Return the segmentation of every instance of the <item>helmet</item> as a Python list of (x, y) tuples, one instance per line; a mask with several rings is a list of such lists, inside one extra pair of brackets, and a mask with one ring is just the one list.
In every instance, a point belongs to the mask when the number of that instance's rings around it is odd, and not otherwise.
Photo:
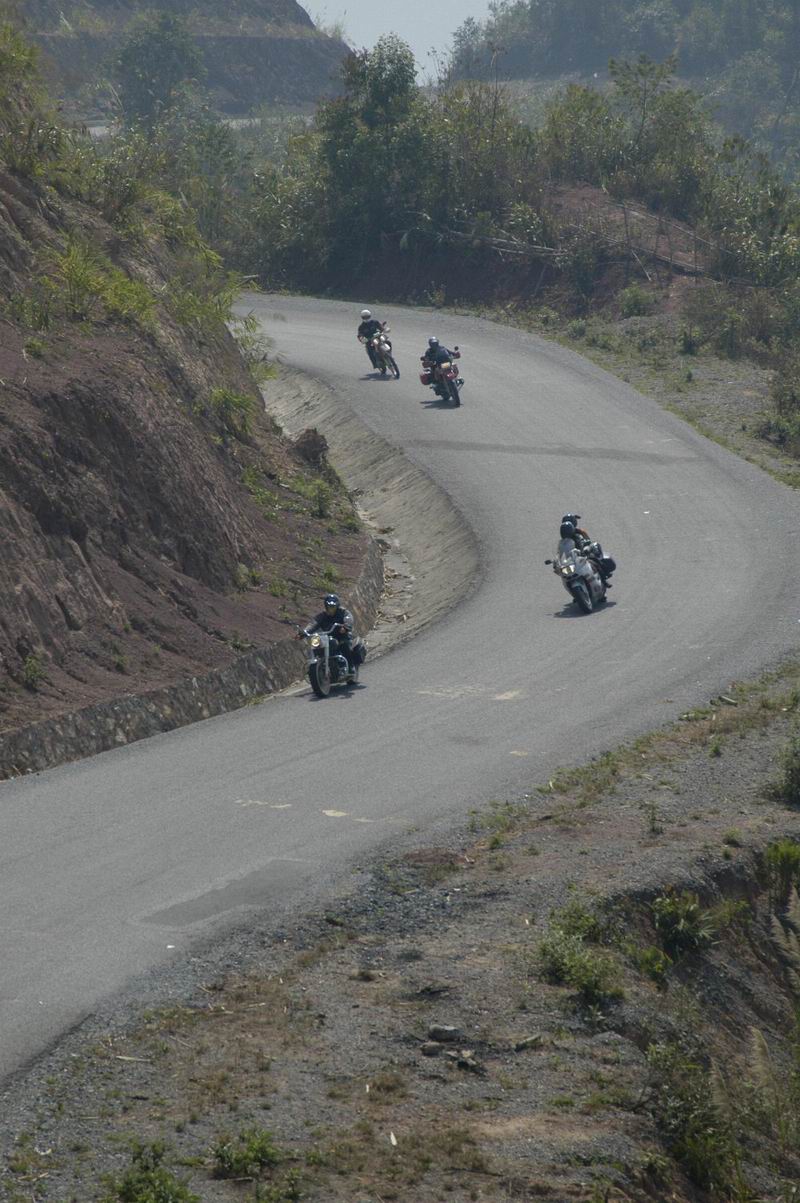
[(439, 346), (439, 341), (437, 337), (431, 336), (428, 340), (429, 347), (433, 348)]
[(574, 524), (569, 521), (563, 521), (560, 527), (560, 537), (563, 539), (574, 539), (576, 531)]
[(326, 611), (330, 610), (334, 610), (338, 608), (340, 604), (340, 600), (337, 594), (327, 594), (324, 598), (324, 607)]
[(564, 523), (570, 523), (574, 526), (577, 527), (581, 517), (580, 515), (573, 513), (568, 513), (563, 515), (561, 522)]
[(360, 315), (363, 320), (367, 320), (371, 318), (371, 310), (366, 308), (361, 311), (361, 315)]

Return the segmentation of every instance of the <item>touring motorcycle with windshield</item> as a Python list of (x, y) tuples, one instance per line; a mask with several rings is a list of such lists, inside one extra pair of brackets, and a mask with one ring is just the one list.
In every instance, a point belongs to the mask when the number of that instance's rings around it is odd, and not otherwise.
[(551, 565), (554, 571), (573, 600), (584, 613), (590, 613), (606, 600), (607, 586), (596, 565), (592, 559), (580, 551), (572, 539), (563, 538), (559, 541), (555, 560), (545, 559), (545, 565)]

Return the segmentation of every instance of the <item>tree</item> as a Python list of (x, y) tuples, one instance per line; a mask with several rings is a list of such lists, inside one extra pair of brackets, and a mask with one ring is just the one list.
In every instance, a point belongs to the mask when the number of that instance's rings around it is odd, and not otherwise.
[(124, 120), (129, 125), (140, 124), (151, 130), (189, 92), (200, 84), (205, 74), (201, 54), (183, 21), (164, 11), (141, 18), (131, 29), (117, 57), (115, 68)]

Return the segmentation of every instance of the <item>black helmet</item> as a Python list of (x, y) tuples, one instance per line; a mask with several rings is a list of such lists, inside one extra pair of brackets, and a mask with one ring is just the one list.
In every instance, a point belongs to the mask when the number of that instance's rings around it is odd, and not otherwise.
[(576, 527), (580, 521), (581, 516), (574, 513), (568, 513), (563, 515), (561, 522), (564, 523), (569, 523)]
[(437, 337), (431, 336), (428, 340), (429, 347), (433, 348), (439, 346), (439, 341)]
[(560, 537), (563, 539), (572, 539), (574, 540), (576, 532), (575, 525), (570, 521), (562, 521), (560, 528)]
[(331, 609), (337, 609), (340, 604), (340, 600), (337, 594), (330, 593), (325, 595), (324, 600), (324, 606), (326, 610)]

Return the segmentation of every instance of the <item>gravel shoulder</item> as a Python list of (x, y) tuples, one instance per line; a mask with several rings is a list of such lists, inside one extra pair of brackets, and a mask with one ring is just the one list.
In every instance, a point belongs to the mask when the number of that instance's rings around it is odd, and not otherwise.
[[(779, 1066), (789, 1054), (793, 994), (785, 967), (764, 953), (774, 908), (763, 872), (766, 848), (800, 839), (800, 815), (771, 792), (787, 741), (796, 730), (800, 666), (791, 666), (753, 686), (740, 686), (667, 730), (474, 815), (469, 828), (401, 849), (392, 860), (364, 866), (323, 912), (298, 916), (279, 930), (258, 924), (240, 938), (197, 959), (194, 988), (143, 1014), (100, 1016), (61, 1044), (6, 1096), (5, 1198), (75, 1200), (152, 1197), (109, 1193), (102, 1178), (127, 1172), (132, 1140), (166, 1145), (168, 1170), (203, 1200), (256, 1199), (399, 1200), (480, 1199), (706, 1199), (671, 1155), (648, 1051), (654, 1046), (701, 1047), (733, 1086), (747, 1071), (748, 1029), (763, 1030)], [(714, 943), (675, 959), (654, 976), (652, 900), (670, 890), (694, 890), (714, 922)], [(587, 948), (614, 977), (592, 1001), (547, 971), (541, 948), (568, 915), (573, 926), (598, 919)], [(754, 1135), (742, 1150), (747, 1170), (775, 1197), (800, 1169), (795, 1156)], [(276, 1155), (223, 1176), (224, 1147), (250, 1150), (267, 1131)]]

